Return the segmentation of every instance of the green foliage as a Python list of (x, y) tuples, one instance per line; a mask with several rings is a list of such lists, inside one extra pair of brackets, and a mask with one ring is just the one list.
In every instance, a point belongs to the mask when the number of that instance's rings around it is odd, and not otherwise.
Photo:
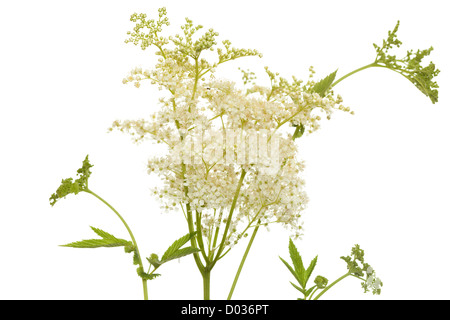
[(132, 242), (122, 239), (117, 238), (110, 234), (104, 231), (94, 227), (90, 227), (94, 232), (102, 238), (100, 239), (93, 239), (85, 240), (74, 242), (60, 246), (66, 247), (81, 248), (89, 248), (110, 247), (117, 247), (121, 246), (128, 247), (133, 246)]
[(151, 265), (152, 265), (156, 268), (169, 261), (183, 257), (190, 254), (196, 253), (200, 251), (200, 249), (194, 247), (188, 246), (190, 247), (181, 248), (197, 234), (197, 232), (189, 233), (175, 241), (166, 251), (159, 261), (158, 255), (153, 253), (147, 259)]
[[(90, 239), (73, 242), (61, 246), (65, 247), (80, 248), (118, 247), (123, 246), (126, 253), (133, 253), (133, 265), (139, 265), (136, 272), (143, 280), (151, 280), (161, 275), (153, 273), (160, 265), (171, 260), (183, 257), (190, 254), (198, 252), (199, 249), (191, 247), (181, 248), (196, 235), (196, 232), (190, 233), (175, 241), (167, 250), (164, 254), (160, 262), (157, 255), (152, 254), (148, 260), (154, 268), (153, 272), (149, 273), (144, 272), (141, 259), (136, 245), (131, 241), (118, 238), (107, 232), (92, 226), (91, 229), (101, 238), (97, 239)], [(91, 174), (90, 168), (92, 167), (87, 156), (84, 161), (82, 167), (77, 170), (78, 179), (74, 180), (73, 178), (64, 179), (58, 189), (50, 198), (50, 203), (52, 206), (60, 199), (72, 193), (77, 194), (82, 191), (87, 191), (92, 194), (94, 193), (88, 189), (88, 180)]]
[(304, 288), (306, 284), (305, 277), (305, 269), (300, 255), (292, 240), (293, 239), (289, 239), (289, 251), (292, 262), (294, 266), (295, 273), (298, 277), (299, 282), (303, 288)]
[(380, 279), (375, 276), (375, 272), (369, 264), (364, 261), (364, 250), (361, 249), (359, 245), (356, 244), (353, 248), (350, 256), (343, 256), (340, 258), (347, 263), (347, 267), (349, 274), (353, 275), (359, 279), (364, 280), (361, 284), (363, 288), (365, 293), (370, 291), (374, 294), (379, 295), (381, 292), (381, 288), (383, 284)]
[(402, 43), (397, 37), (397, 32), (400, 24), (399, 20), (393, 30), (388, 32), (388, 37), (383, 42), (382, 46), (380, 46), (373, 44), (377, 54), (374, 65), (386, 67), (402, 75), (410, 81), (423, 93), (428, 97), (429, 97), (433, 104), (438, 101), (438, 91), (439, 85), (432, 79), (439, 74), (440, 70), (438, 70), (433, 62), (431, 62), (426, 66), (421, 66), (422, 61), (425, 57), (429, 56), (434, 47), (427, 49), (417, 51), (409, 50), (404, 58), (399, 59), (394, 55), (388, 53), (394, 47), (400, 47)]
[(279, 257), (280, 259), (288, 269), (298, 282), (299, 286), (291, 282), (292, 286), (305, 295), (305, 299), (309, 296), (316, 286), (306, 289), (308, 281), (317, 263), (318, 255), (310, 262), (309, 267), (305, 270), (301, 256), (292, 240), (293, 239), (289, 239), (289, 251), (293, 267), (283, 259)]
[(94, 227), (90, 227), (94, 232), (102, 238), (100, 239), (93, 239), (78, 241), (60, 246), (66, 247), (83, 248), (115, 247), (123, 246), (126, 253), (133, 253), (133, 265), (139, 265), (137, 272), (140, 277), (146, 280), (151, 280), (161, 275), (152, 273), (163, 264), (171, 260), (183, 257), (190, 254), (198, 252), (199, 249), (192, 247), (182, 247), (196, 235), (196, 232), (190, 233), (175, 241), (167, 250), (160, 261), (159, 260), (157, 255), (153, 254), (147, 259), (154, 268), (154, 270), (150, 273), (146, 273), (141, 265), (140, 257), (137, 249), (131, 241), (118, 238), (109, 233)]
[(88, 186), (88, 180), (90, 176), (92, 173), (90, 170), (91, 167), (93, 167), (93, 165), (89, 163), (88, 154), (83, 161), (82, 167), (77, 170), (77, 175), (80, 177), (75, 181), (83, 188), (87, 188)]
[(157, 277), (161, 276), (160, 274), (150, 273), (145, 273), (142, 267), (138, 267), (136, 270), (138, 275), (143, 279), (146, 280), (152, 280)]
[(179, 257), (181, 253), (179, 251), (182, 246), (183, 246), (194, 237), (198, 233), (196, 232), (191, 232), (182, 237), (174, 242), (166, 251), (163, 255), (161, 259), (161, 261), (165, 262)]
[(306, 284), (306, 283), (309, 279), (317, 263), (318, 256), (316, 256), (310, 263), (310, 264), (307, 270), (306, 269), (304, 280), (305, 278), (305, 286)]
[(301, 137), (304, 134), (305, 130), (305, 126), (302, 124), (298, 124), (300, 125), (292, 125), (296, 128), (294, 132), (293, 137), (294, 140)]
[(325, 292), (337, 283), (349, 276), (352, 276), (364, 281), (361, 283), (365, 293), (370, 291), (374, 294), (380, 294), (382, 283), (379, 278), (376, 278), (374, 270), (368, 264), (364, 262), (364, 251), (356, 244), (352, 249), (351, 256), (341, 257), (347, 264), (348, 272), (344, 275), (329, 285), (328, 283), (328, 279), (319, 275), (314, 280), (315, 285), (307, 289), (307, 283), (316, 266), (318, 257), (316, 256), (310, 263), (309, 267), (305, 270), (301, 256), (298, 251), (291, 238), (289, 241), (289, 251), (293, 266), (289, 265), (285, 260), (280, 257), (281, 260), (297, 281), (298, 285), (294, 283), (290, 282), (292, 286), (304, 295), (303, 299), (299, 298), (298, 300), (311, 300), (318, 290), (323, 290), (315, 296), (314, 300), (316, 300), (322, 296)]
[(55, 193), (53, 193), (49, 199), (50, 201), (50, 205), (53, 206), (60, 199), (64, 198), (70, 194), (77, 194), (82, 191), (85, 191), (88, 187), (88, 180), (91, 174), (90, 168), (94, 166), (89, 163), (88, 154), (83, 162), (82, 167), (77, 170), (78, 179), (75, 180), (72, 178), (63, 179), (60, 186), (57, 189)]
[(159, 259), (157, 254), (154, 254), (154, 253), (150, 255), (151, 256), (147, 258), (148, 261), (155, 269), (159, 267), (162, 263)]
[(330, 89), (336, 77), (337, 71), (339, 70), (337, 70), (335, 71), (323, 79), (316, 83), (315, 84), (312, 89), (313, 89), (313, 91), (317, 93), (322, 97), (324, 97), (329, 89)]
[(367, 263), (364, 263), (364, 250), (360, 249), (359, 245), (355, 245), (352, 249), (352, 251), (351, 256), (345, 256), (347, 257), (342, 256), (341, 259), (345, 261), (347, 264), (347, 268), (351, 274), (353, 274), (357, 276), (362, 276), (364, 275), (364, 271), (366, 271), (369, 266)]
[[(288, 269), (295, 278), (300, 285), (302, 283), (300, 275), (298, 275), (294, 269), (290, 266), (288, 262), (286, 262), (283, 258), (279, 257), (280, 259)], [(297, 289), (301, 291), (303, 290), (301, 289)]]
[(137, 250), (134, 250), (133, 253), (133, 263), (134, 265), (138, 265), (140, 262), (140, 257)]
[(184, 247), (186, 248), (182, 248), (176, 251), (168, 257), (162, 261), (163, 263), (167, 262), (171, 260), (177, 259), (200, 251), (200, 249), (193, 247)]
[(53, 193), (49, 199), (50, 201), (50, 205), (53, 206), (60, 199), (64, 198), (68, 195), (73, 193), (74, 194), (78, 194), (80, 191), (80, 186), (76, 182), (74, 183), (72, 178), (62, 179), (60, 186), (57, 189), (55, 193)]
[(156, 270), (163, 264), (174, 259), (180, 258), (190, 254), (195, 253), (201, 251), (197, 248), (192, 247), (188, 247), (180, 248), (183, 246), (195, 236), (197, 232), (192, 232), (182, 237), (174, 242), (166, 251), (160, 261), (157, 254), (152, 253), (146, 260), (154, 267), (153, 271), (149, 273), (145, 273), (140, 266), (137, 270), (138, 275), (144, 279), (151, 280), (160, 275), (161, 274), (154, 274), (155, 269)]
[[(111, 247), (118, 247), (123, 246), (126, 253), (133, 253), (133, 264), (138, 266), (141, 262), (140, 257), (137, 249), (132, 242), (124, 239), (117, 238), (111, 234), (104, 231), (94, 227), (90, 227), (94, 232), (102, 238), (100, 239), (92, 239), (79, 241), (67, 244), (62, 246), (66, 247), (81, 248), (88, 248)], [(138, 269), (138, 275), (144, 279), (150, 280), (159, 275), (156, 274), (152, 275), (146, 274), (140, 265)]]
[(322, 276), (317, 276), (314, 281), (314, 282), (319, 289), (322, 289), (326, 288), (328, 283), (328, 279)]
[(130, 253), (135, 251), (136, 250), (135, 246), (131, 243), (128, 245), (124, 246), (124, 249), (125, 253)]

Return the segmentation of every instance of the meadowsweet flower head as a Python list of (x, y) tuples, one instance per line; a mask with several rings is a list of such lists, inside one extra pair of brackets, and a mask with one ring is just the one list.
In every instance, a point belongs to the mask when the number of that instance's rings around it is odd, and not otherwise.
[[(160, 100), (160, 109), (145, 119), (115, 121), (110, 129), (130, 133), (136, 143), (148, 138), (166, 146), (166, 153), (149, 160), (147, 171), (160, 177), (162, 185), (153, 189), (153, 194), (160, 200), (163, 211), (183, 210), (185, 214), (193, 214), (200, 220), (204, 237), (211, 238), (216, 226), (228, 225), (227, 245), (234, 246), (246, 233), (248, 226), (281, 224), (290, 229), (294, 238), (298, 238), (303, 234), (300, 219), (308, 201), (301, 175), (304, 165), (297, 157), (298, 150), (293, 138), (301, 136), (297, 130), (295, 134), (283, 132), (282, 127), (290, 124), (301, 129), (301, 133), (312, 133), (320, 127), (322, 116), (328, 119), (335, 110), (350, 111), (342, 105), (342, 98), (329, 90), (318, 93), (313, 68), (309, 68), (311, 76), (306, 83), (294, 77), (290, 81), (266, 67), (265, 71), (270, 81), (270, 86), (257, 85), (255, 73), (243, 70), (243, 86), (218, 76), (217, 67), (229, 61), (246, 57), (262, 57), (258, 50), (234, 48), (229, 40), (217, 41), (218, 33), (211, 28), (200, 34), (204, 26), (196, 25), (188, 17), (179, 34), (170, 37), (163, 34), (163, 27), (167, 25), (166, 10), (161, 9), (158, 20), (148, 20), (146, 14), (133, 14), (130, 20), (136, 23), (126, 42), (141, 45), (141, 49), (155, 48), (157, 57), (154, 68), (145, 71), (141, 68), (134, 68), (123, 80), (123, 84), (134, 83), (137, 88), (146, 80), (166, 93)], [(246, 173), (235, 204), (235, 212), (230, 212), (242, 171)], [(204, 55), (205, 51), (215, 52), (215, 59), (213, 54)]]

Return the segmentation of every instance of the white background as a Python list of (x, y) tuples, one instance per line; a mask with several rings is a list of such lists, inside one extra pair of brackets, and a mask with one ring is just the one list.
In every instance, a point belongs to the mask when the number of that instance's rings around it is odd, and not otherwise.
[[(437, 79), (440, 86), (440, 101), (435, 105), (400, 75), (384, 69), (369, 69), (346, 79), (335, 88), (356, 114), (338, 113), (317, 132), (300, 140), (300, 157), (306, 161), (305, 176), (310, 203), (304, 215), (305, 237), (296, 243), (306, 263), (318, 253), (317, 272), (333, 280), (346, 272), (345, 263), (338, 258), (348, 254), (356, 242), (366, 251), (366, 258), (385, 283), (380, 297), (363, 293), (358, 280), (349, 278), (325, 294), (323, 299), (448, 299), (449, 233), (450, 218), (449, 85), (450, 47), (447, 32), (450, 26), (446, 1), (162, 1), (3, 1), (0, 6), (0, 120), (0, 198), (0, 299), (142, 299), (142, 287), (129, 256), (121, 248), (88, 250), (64, 248), (58, 245), (95, 236), (88, 226), (98, 227), (127, 239), (126, 229), (108, 208), (87, 193), (68, 197), (51, 208), (48, 199), (63, 178), (73, 176), (87, 153), (94, 165), (90, 187), (120, 211), (133, 230), (143, 255), (162, 253), (171, 242), (188, 231), (182, 214), (162, 214), (156, 201), (150, 197), (149, 188), (157, 182), (145, 174), (146, 159), (159, 151), (149, 143), (134, 145), (127, 135), (106, 132), (113, 120), (144, 117), (157, 109), (158, 91), (145, 82), (140, 89), (120, 83), (132, 67), (152, 67), (156, 58), (149, 52), (123, 42), (133, 25), (128, 18), (134, 11), (155, 15), (159, 7), (166, 6), (171, 24), (169, 30), (177, 32), (185, 17), (219, 32), (221, 40), (230, 39), (235, 47), (256, 48), (264, 54), (263, 59), (247, 58), (228, 64), (221, 74), (238, 79), (237, 67), (251, 68), (265, 81), (262, 68), (266, 65), (286, 77), (293, 75), (306, 80), (308, 67), (314, 65), (319, 79), (339, 68), (338, 76), (371, 62), (375, 57), (372, 43), (379, 43), (400, 19), (399, 39), (404, 43), (403, 50), (433, 47), (432, 60), (442, 72)], [(258, 234), (233, 298), (238, 299), (296, 299), (299, 295), (289, 282), (294, 280), (277, 256), (288, 258), (288, 232), (273, 227), (270, 232), (263, 230)], [(191, 257), (161, 267), (162, 277), (149, 283), (150, 299), (202, 299), (202, 283)], [(212, 271), (211, 295), (214, 300), (226, 297), (245, 246), (244, 241)]]

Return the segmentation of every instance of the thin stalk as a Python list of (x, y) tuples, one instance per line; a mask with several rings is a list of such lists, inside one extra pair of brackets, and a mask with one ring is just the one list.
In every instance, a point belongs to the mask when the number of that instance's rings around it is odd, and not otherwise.
[(313, 300), (317, 300), (326, 292), (332, 287), (342, 280), (351, 275), (351, 273), (347, 273), (345, 274), (336, 280), (328, 286), (321, 291)]
[[(311, 293), (309, 299), (310, 300), (311, 300), (316, 291), (320, 288), (316, 287)], [(306, 301), (306, 297), (305, 295), (305, 299)]]
[[(192, 215), (192, 211), (190, 205), (190, 203), (186, 203), (186, 207), (188, 224), (188, 228), (190, 233), (194, 232), (194, 224)], [(200, 258), (200, 256), (197, 251), (196, 253), (193, 253), (194, 259), (197, 266), (202, 276), (204, 276), (205, 268)], [(198, 248), (196, 237), (192, 237), (191, 240), (191, 246), (195, 248)], [(201, 232), (201, 229), (196, 231)], [(184, 189), (187, 189), (186, 185)]]
[(238, 195), (239, 197), (241, 187), (246, 174), (246, 170), (242, 169), (240, 178), (233, 200), (228, 217), (221, 243), (220, 243), (218, 251), (216, 257), (212, 263), (212, 267), (216, 263), (220, 256), (224, 248), (228, 230), (230, 226), (233, 213), (234, 212), (237, 201)]
[(199, 248), (206, 263), (207, 265), (210, 262), (208, 257), (206, 254), (205, 247), (203, 241), (203, 235), (201, 223), (201, 215), (196, 209), (196, 218), (197, 236), (197, 240)]
[[(198, 57), (196, 58), (195, 59), (195, 73), (194, 86), (192, 95), (191, 99), (191, 103), (193, 103), (195, 98), (195, 94), (196, 94), (199, 77), (198, 61)], [(191, 104), (189, 104), (188, 111), (191, 112)]]
[(212, 247), (209, 253), (210, 257), (210, 259), (213, 255), (216, 248), (216, 245), (220, 228), (220, 224), (221, 225), (223, 209), (221, 209), (219, 213), (218, 222), (219, 220), (219, 222), (214, 233), (214, 238), (212, 243)]
[(231, 298), (232, 296), (238, 280), (244, 264), (249, 252), (252, 245), (254, 239), (259, 228), (259, 222), (261, 221), (258, 221), (258, 225), (255, 228), (253, 232), (245, 252), (243, 256), (240, 264), (235, 277), (231, 288), (229, 294), (227, 298), (227, 300), (231, 300)]
[[(389, 67), (385, 65), (380, 64), (376, 61), (372, 63), (357, 69), (343, 76), (334, 82), (331, 86), (332, 87), (333, 87), (343, 80), (352, 75), (360, 71), (367, 69), (371, 67), (377, 67), (386, 68), (395, 72), (401, 75), (410, 81), (413, 82), (411, 78), (404, 74), (404, 72), (412, 74), (409, 71), (402, 69), (403, 72), (401, 72), (397, 69), (394, 69)], [(422, 86), (424, 86), (423, 82), (416, 78), (413, 78), (417, 81), (422, 83)], [(404, 61), (400, 60), (395, 60), (398, 62), (404, 63)]]
[[(91, 194), (108, 206), (118, 217), (122, 222), (127, 230), (132, 240), (133, 245), (136, 249), (137, 256), (138, 258), (138, 262), (139, 266), (143, 269), (143, 265), (136, 240), (130, 228), (124, 219), (118, 212), (115, 208), (114, 208), (106, 201), (95, 193), (89, 189), (87, 189), (84, 191)], [(143, 288), (144, 296), (144, 300), (148, 300), (148, 294), (147, 281), (146, 279), (142, 279)]]
[(381, 65), (379, 65), (375, 62), (369, 64), (354, 70), (353, 71), (348, 73), (337, 80), (330, 86), (333, 87), (343, 80), (352, 75), (360, 71), (367, 69), (371, 67), (377, 67)]
[(197, 88), (199, 76), (198, 63), (198, 58), (196, 58), (195, 61), (195, 72), (194, 85), (193, 92), (191, 100), (193, 101), (195, 98), (195, 96)]

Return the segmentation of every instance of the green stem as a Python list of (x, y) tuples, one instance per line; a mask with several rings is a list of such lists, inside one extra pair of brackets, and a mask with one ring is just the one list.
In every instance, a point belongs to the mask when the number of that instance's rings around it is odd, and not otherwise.
[(252, 245), (254, 239), (259, 228), (259, 225), (260, 221), (258, 221), (258, 223), (254, 230), (252, 235), (245, 252), (238, 269), (231, 288), (229, 294), (227, 298), (227, 300), (231, 300), (231, 298), (232, 296), (238, 280), (244, 264), (249, 252)]
[[(124, 225), (128, 232), (132, 240), (132, 242), (135, 248), (136, 248), (136, 252), (138, 257), (138, 262), (139, 266), (143, 269), (143, 265), (139, 251), (137, 243), (133, 234), (130, 228), (124, 219), (118, 212), (115, 208), (114, 208), (106, 201), (95, 193), (89, 189), (86, 189), (85, 192), (89, 193), (96, 197), (97, 198), (105, 204), (117, 215)], [(143, 279), (142, 280), (144, 296), (144, 300), (148, 300), (147, 280)]]
[(216, 257), (212, 263), (212, 267), (216, 263), (225, 247), (225, 243), (228, 231), (229, 228), (231, 223), (233, 212), (234, 212), (237, 201), (238, 195), (239, 197), (241, 187), (246, 174), (246, 170), (242, 169), (240, 179), (237, 186), (232, 203), (229, 214), (227, 218), (227, 222), (225, 228), (221, 243), (220, 243)]
[(148, 300), (148, 292), (147, 281), (146, 279), (142, 279), (143, 291), (144, 296), (144, 300)]
[(371, 67), (376, 67), (381, 66), (374, 62), (360, 68), (356, 69), (351, 72), (348, 73), (337, 80), (330, 86), (333, 87), (343, 80), (352, 75), (360, 71), (367, 69)]
[(199, 57), (195, 58), (195, 71), (194, 86), (190, 105), (189, 103), (188, 111), (191, 112), (191, 102), (192, 104), (194, 102), (195, 96), (197, 89), (198, 82), (199, 78), (198, 59), (198, 58)]
[[(186, 203), (187, 218), (188, 224), (188, 228), (190, 233), (194, 232), (194, 224), (192, 215), (192, 211), (190, 205), (190, 203)], [(204, 276), (205, 268), (202, 262), (198, 253), (196, 252), (197, 253), (193, 253), (194, 259), (197, 266), (202, 276)], [(191, 246), (195, 248), (199, 248), (198, 247), (196, 239), (198, 236), (201, 236), (201, 234), (199, 235), (197, 233), (197, 236), (192, 238), (191, 239)], [(201, 232), (201, 229), (196, 231)], [(187, 190), (187, 187), (185, 186), (186, 190)], [(187, 191), (186, 192), (187, 195)]]
[(202, 274), (203, 278), (203, 284), (204, 300), (210, 300), (210, 275), (211, 271), (212, 270), (208, 269)]
[(222, 222), (222, 217), (223, 209), (221, 209), (219, 213), (218, 222), (219, 220), (219, 222), (216, 228), (213, 241), (212, 246), (210, 253), (210, 258), (212, 257), (216, 248), (217, 241), (220, 228), (220, 226)]
[[(316, 286), (316, 288), (312, 291), (310, 295), (309, 300), (311, 300), (311, 299), (315, 293), (319, 288)], [(305, 301), (307, 297), (305, 294)]]
[(321, 291), (313, 300), (317, 300), (326, 292), (332, 287), (342, 280), (351, 275), (351, 273), (347, 273), (345, 274), (336, 280), (328, 286)]
[(205, 264), (209, 264), (210, 261), (206, 253), (205, 248), (203, 241), (203, 234), (201, 222), (201, 215), (196, 209), (196, 218), (197, 236), (197, 240), (199, 248), (205, 261)]

